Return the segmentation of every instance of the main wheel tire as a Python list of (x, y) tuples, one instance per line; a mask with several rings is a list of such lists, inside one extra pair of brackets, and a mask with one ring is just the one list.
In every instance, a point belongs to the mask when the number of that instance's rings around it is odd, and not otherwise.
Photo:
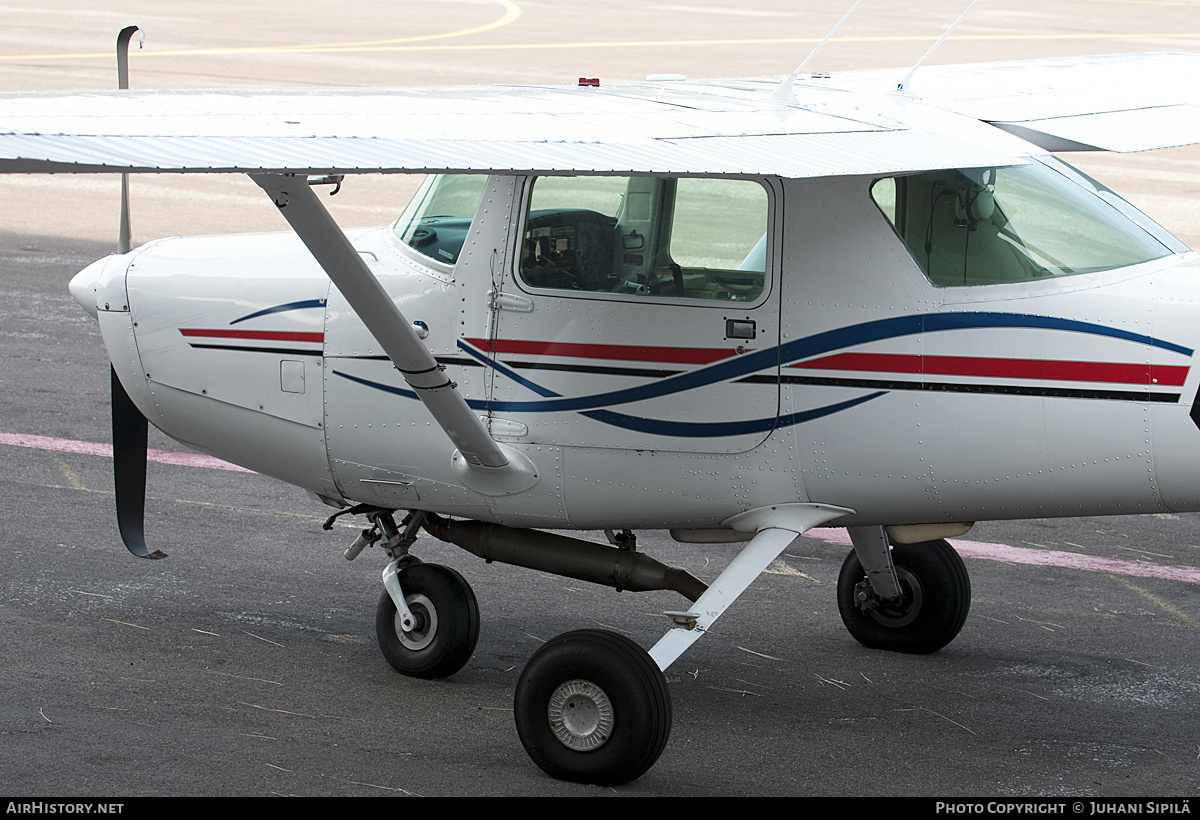
[(852, 636), (867, 647), (919, 654), (934, 652), (951, 642), (961, 629), (969, 613), (971, 594), (969, 577), (960, 556), (944, 539), (913, 544), (895, 545), (891, 551), (902, 594), (900, 602), (883, 601), (876, 596), (854, 551), (845, 559), (838, 581), (837, 599), (842, 619)]
[(448, 677), (461, 669), (473, 654), (479, 634), (479, 612), (475, 596), (466, 580), (452, 568), (431, 564), (414, 564), (400, 571), (398, 577), (408, 606), (417, 623), (410, 632), (403, 631), (395, 604), (385, 589), (377, 608), (376, 626), (377, 638), (382, 653), (392, 667), (408, 676), (429, 679)]
[(602, 630), (579, 630), (555, 637), (533, 655), (520, 675), (513, 700), (516, 728), (526, 750), (534, 762), (550, 776), (564, 780), (605, 785), (620, 785), (641, 776), (655, 763), (668, 741), (672, 719), (671, 700), (662, 671), (642, 648), (626, 637)]

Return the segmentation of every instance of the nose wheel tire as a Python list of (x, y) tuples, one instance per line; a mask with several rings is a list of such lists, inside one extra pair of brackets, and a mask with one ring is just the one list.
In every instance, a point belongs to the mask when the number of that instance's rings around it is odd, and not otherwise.
[(851, 552), (844, 563), (839, 577), (837, 595), (840, 614), (848, 630), (854, 638), (867, 647), (919, 654), (934, 652), (951, 642), (961, 629), (968, 615), (971, 595), (969, 577), (961, 558), (944, 539), (915, 544), (895, 545), (891, 552), (902, 594), (899, 600), (886, 601), (876, 596), (855, 553)]
[(513, 703), (517, 731), (530, 758), (546, 773), (558, 779), (603, 785), (620, 785), (641, 776), (657, 761), (669, 738), (672, 715), (670, 696), (662, 672), (642, 648), (624, 636), (600, 630), (581, 630), (560, 635), (547, 643), (531, 657), (519, 678)]
[(408, 676), (429, 679), (449, 677), (461, 669), (471, 657), (477, 642), (479, 630), (479, 613), (475, 596), (466, 580), (452, 568), (431, 564), (415, 564), (400, 571), (398, 578), (415, 621), (412, 630), (404, 631), (395, 604), (385, 589), (377, 609), (376, 626), (377, 640), (384, 656), (393, 668)]

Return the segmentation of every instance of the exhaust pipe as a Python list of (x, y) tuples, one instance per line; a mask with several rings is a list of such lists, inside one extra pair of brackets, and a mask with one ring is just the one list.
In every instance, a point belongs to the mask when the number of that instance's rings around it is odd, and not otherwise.
[(490, 562), (496, 561), (629, 591), (674, 590), (694, 602), (707, 590), (707, 585), (684, 570), (669, 567), (643, 553), (610, 547), (544, 531), (509, 527), (475, 521), (451, 521), (427, 512), (423, 528), (436, 538), (456, 545)]

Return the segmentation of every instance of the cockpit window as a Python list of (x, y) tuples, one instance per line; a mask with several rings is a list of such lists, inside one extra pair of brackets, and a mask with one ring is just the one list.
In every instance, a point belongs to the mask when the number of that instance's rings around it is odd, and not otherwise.
[(1025, 166), (945, 170), (879, 179), (871, 188), (871, 196), (931, 282), (941, 287), (1007, 283), (1109, 270), (1133, 265), (1170, 255), (1173, 251), (1127, 215), (1134, 209), (1125, 202), (1120, 209), (1110, 202), (1111, 193), (1100, 191), (1068, 166), (1036, 160)]
[(484, 175), (441, 174), (429, 176), (393, 227), (393, 231), (400, 240), (423, 255), (439, 262), (452, 265), (456, 262), (481, 199), (488, 177)]
[(751, 302), (763, 294), (767, 252), (769, 198), (763, 185), (748, 180), (657, 177), (545, 177), (534, 180), (530, 197), (519, 264), (520, 279), (530, 287), (657, 297)]

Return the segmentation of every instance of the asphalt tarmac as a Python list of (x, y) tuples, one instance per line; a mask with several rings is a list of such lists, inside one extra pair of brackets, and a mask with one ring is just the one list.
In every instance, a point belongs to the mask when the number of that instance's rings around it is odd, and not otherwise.
[[(545, 639), (570, 629), (601, 626), (651, 646), (682, 599), (668, 593), (635, 595), (493, 564), (425, 538), (417, 554), (459, 568), (477, 593), (483, 620), (478, 649), (464, 670), (446, 682), (401, 678), (382, 660), (373, 635), (383, 557), (373, 549), (351, 564), (340, 557), (356, 528), (319, 526), (329, 511), (295, 489), (255, 474), (151, 463), (147, 541), (171, 556), (164, 561), (135, 561), (121, 547), (114, 520), (110, 460), (98, 454), (64, 451), (29, 436), (95, 444), (109, 441), (108, 362), (94, 322), (66, 294), (69, 277), (115, 244), (116, 184), (111, 178), (5, 179), (0, 226), (0, 436), (0, 460), (0, 793), (37, 796), (230, 795), (512, 795), (613, 796), (890, 795), (1021, 797), (1188, 796), (1200, 792), (1200, 517), (1183, 515), (981, 523), (963, 549), (973, 588), (972, 613), (957, 640), (933, 656), (908, 656), (863, 649), (845, 632), (833, 591), (846, 546), (801, 538), (667, 674), (675, 712), (672, 738), (655, 768), (630, 785), (609, 789), (551, 781), (525, 757), (512, 722), (512, 693), (522, 665)], [(670, 5), (484, 2), (341, 4), (335, 21), (309, 1), (229, 9), (217, 25), (208, 2), (191, 3), (186, 17), (147, 3), (109, 3), (104, 10), (69, 1), (10, 11), (0, 39), (0, 86), (6, 90), (109, 87), (113, 70), (107, 53), (119, 27), (134, 21), (150, 30), (146, 52), (131, 63), (134, 86), (560, 82), (586, 75), (627, 79), (670, 70), (698, 77), (790, 72), (842, 10), (799, 10), (781, 2)], [(984, 2), (936, 62), (1145, 50), (1200, 50), (1200, 7), (1172, 2)], [(135, 240), (184, 233), (283, 228), (274, 209), (248, 180), (135, 179)], [(1079, 163), (1195, 246), (1200, 245), (1200, 151), (1181, 149), (1134, 157), (1090, 157)], [(868, 2), (823, 56), (823, 70), (912, 63), (963, 8), (957, 3)], [(348, 185), (334, 204), (344, 225), (382, 224), (400, 210), (413, 181), (395, 178)], [(709, 581), (734, 554), (733, 548), (679, 545), (659, 533), (643, 533), (640, 548)], [(150, 447), (177, 452), (184, 448), (152, 431)]]

